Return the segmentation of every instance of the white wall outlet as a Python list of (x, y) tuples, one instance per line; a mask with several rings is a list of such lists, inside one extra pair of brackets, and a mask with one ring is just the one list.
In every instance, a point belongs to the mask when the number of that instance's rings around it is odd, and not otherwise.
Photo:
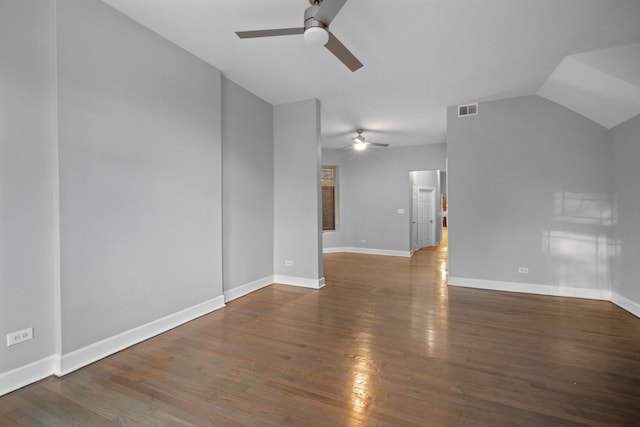
[(13, 333), (7, 334), (7, 346), (11, 346), (25, 341), (33, 339), (33, 329), (31, 326), (30, 328), (24, 329)]
[(529, 273), (529, 269), (526, 267), (518, 267), (518, 273), (523, 274), (527, 274)]
[(361, 240), (361, 244), (366, 244), (367, 241), (365, 240)]
[(397, 214), (405, 214), (405, 209), (397, 209)]
[(293, 265), (293, 261), (291, 260), (285, 260), (285, 266), (292, 267)]

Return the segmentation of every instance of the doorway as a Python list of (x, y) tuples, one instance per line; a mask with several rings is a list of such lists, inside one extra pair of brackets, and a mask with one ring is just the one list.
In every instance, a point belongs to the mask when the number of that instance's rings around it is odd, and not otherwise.
[(441, 199), (443, 196), (443, 187), (442, 183), (444, 171), (438, 170), (425, 170), (423, 171), (410, 171), (410, 178), (411, 203), (410, 214), (410, 246), (412, 254), (421, 248), (437, 246), (443, 237), (443, 219), (444, 213), (442, 207)]

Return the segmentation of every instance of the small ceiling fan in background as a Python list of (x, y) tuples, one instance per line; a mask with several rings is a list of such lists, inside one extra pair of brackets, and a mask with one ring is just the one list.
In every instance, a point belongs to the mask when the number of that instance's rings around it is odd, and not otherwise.
[(347, 149), (353, 147), (355, 150), (360, 151), (365, 150), (368, 146), (377, 147), (387, 147), (390, 145), (383, 143), (367, 142), (362, 134), (365, 131), (362, 129), (357, 129), (356, 131), (358, 135), (354, 138), (353, 137), (354, 142), (352, 146), (346, 147), (344, 148)]
[(323, 45), (341, 61), (346, 66), (353, 72), (364, 66), (329, 30), (329, 25), (346, 2), (346, 0), (309, 0), (311, 6), (306, 9), (304, 15), (304, 27), (249, 31), (240, 31), (235, 33), (242, 39), (251, 38), (279, 36), (304, 34), (305, 43), (312, 44)]

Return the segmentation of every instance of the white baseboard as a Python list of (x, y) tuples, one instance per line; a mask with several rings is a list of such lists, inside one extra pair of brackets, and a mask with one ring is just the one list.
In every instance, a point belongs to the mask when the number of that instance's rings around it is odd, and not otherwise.
[(53, 373), (58, 376), (62, 376), (145, 340), (174, 328), (201, 316), (224, 307), (224, 296), (220, 296), (175, 313), (124, 332), (64, 355), (60, 358), (60, 362)]
[(323, 252), (324, 254), (333, 253), (338, 253), (349, 252), (349, 249), (351, 248), (345, 247), (334, 247), (330, 248), (323, 248)]
[(4, 373), (0, 374), (0, 396), (11, 392), (33, 383), (41, 380), (53, 375), (59, 360), (59, 356), (53, 355), (32, 363)]
[(482, 289), (524, 293), (554, 296), (570, 297), (599, 300), (611, 301), (611, 290), (606, 290), (579, 288), (572, 288), (555, 286), (514, 282), (508, 282), (487, 280), (455, 277), (449, 277), (448, 284), (454, 286)]
[(318, 284), (318, 289), (319, 289), (323, 288), (326, 284), (325, 278), (323, 277), (319, 279)]
[(411, 257), (412, 253), (409, 251), (403, 251), (380, 249), (365, 248), (349, 247), (342, 247), (340, 248), (323, 248), (323, 253), (338, 253), (342, 252), (351, 253), (367, 254), (372, 255), (394, 256), (401, 257)]
[(633, 301), (610, 290), (605, 290), (578, 288), (572, 288), (513, 282), (494, 281), (456, 277), (449, 277), (448, 284), (452, 286), (467, 287), (471, 288), (526, 293), (533, 294), (591, 299), (609, 301), (636, 316), (640, 318), (640, 304)]
[(403, 257), (411, 257), (411, 251), (401, 251), (380, 249), (362, 248), (357, 248), (353, 247), (349, 248), (349, 252), (354, 253), (374, 255), (392, 256)]
[(224, 292), (224, 296), (225, 302), (229, 302), (236, 299), (263, 288), (273, 283), (274, 283), (274, 276), (267, 276), (269, 277), (262, 278), (247, 284), (239, 286)]
[(174, 328), (180, 325), (225, 306), (223, 295), (159, 319), (61, 356), (53, 355), (41, 360), (4, 373), (0, 373), (0, 396), (16, 390), (32, 383), (39, 381), (52, 375), (62, 376), (145, 340)]
[(611, 302), (612, 302), (625, 310), (638, 317), (640, 317), (640, 304), (637, 303), (629, 299), (614, 292), (612, 292), (612, 297)]
[(316, 289), (320, 289), (325, 286), (325, 281), (324, 277), (319, 279), (314, 279), (295, 277), (291, 276), (275, 275), (274, 278), (274, 283), (307, 288)]

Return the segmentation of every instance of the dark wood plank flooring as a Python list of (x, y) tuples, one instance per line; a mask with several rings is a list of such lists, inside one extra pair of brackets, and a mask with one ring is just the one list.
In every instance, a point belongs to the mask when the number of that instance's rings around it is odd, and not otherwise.
[(352, 254), (330, 254), (325, 256), (326, 287), (319, 291), (273, 285), (229, 303), (227, 307), (60, 378), (49, 378), (0, 398), (0, 425), (50, 426), (155, 425), (236, 426), (567, 426), (640, 425), (640, 319), (607, 302), (561, 298), (447, 287), (446, 240), (439, 248), (423, 249), (410, 259)]

